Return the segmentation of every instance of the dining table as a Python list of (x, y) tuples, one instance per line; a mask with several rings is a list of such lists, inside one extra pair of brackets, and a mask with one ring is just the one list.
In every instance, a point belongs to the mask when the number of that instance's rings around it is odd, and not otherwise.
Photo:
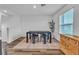
[(41, 40), (42, 37), (43, 39), (43, 43), (46, 44), (48, 39), (50, 44), (52, 41), (51, 36), (51, 32), (49, 31), (29, 31), (27, 32), (26, 33), (26, 43), (28, 43), (30, 38), (31, 40), (32, 38), (32, 43), (36, 43), (35, 40), (36, 36), (37, 37)]

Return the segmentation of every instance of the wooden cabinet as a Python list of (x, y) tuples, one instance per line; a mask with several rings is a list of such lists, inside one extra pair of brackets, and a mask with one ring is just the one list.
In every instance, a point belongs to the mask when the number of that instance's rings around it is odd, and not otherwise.
[(79, 37), (77, 36), (73, 36), (60, 34), (60, 48), (65, 54), (70, 55), (78, 55), (79, 53)]

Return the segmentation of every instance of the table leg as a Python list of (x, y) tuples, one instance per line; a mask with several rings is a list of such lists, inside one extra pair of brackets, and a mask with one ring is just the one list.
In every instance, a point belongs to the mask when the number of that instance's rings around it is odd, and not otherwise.
[(46, 44), (46, 36), (44, 36), (44, 44)]
[(26, 33), (26, 43), (28, 43), (28, 33)]
[(51, 37), (51, 33), (49, 34), (50, 38), (49, 43), (52, 43)]

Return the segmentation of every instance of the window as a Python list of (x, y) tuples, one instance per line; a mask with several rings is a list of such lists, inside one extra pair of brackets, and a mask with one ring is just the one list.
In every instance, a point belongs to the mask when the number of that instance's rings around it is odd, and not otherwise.
[(69, 10), (62, 15), (61, 14), (59, 18), (60, 22), (59, 24), (60, 26), (60, 33), (69, 34), (73, 34), (73, 15), (74, 11), (75, 10), (71, 9)]

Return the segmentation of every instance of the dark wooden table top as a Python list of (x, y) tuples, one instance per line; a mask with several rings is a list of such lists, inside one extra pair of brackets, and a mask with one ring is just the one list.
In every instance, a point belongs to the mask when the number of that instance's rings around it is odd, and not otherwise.
[(28, 31), (28, 33), (52, 33), (49, 31)]

